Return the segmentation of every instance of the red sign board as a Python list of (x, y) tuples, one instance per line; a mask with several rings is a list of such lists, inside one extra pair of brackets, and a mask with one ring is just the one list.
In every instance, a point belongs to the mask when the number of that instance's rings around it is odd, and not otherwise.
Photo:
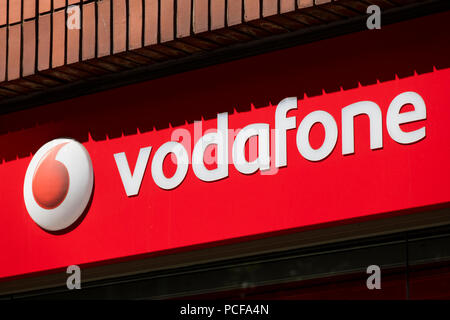
[[(0, 120), (8, 130), (0, 138), (3, 161), (0, 165), (0, 227), (0, 277), (4, 278), (66, 267), (73, 264), (81, 265), (195, 246), (292, 231), (364, 217), (369, 217), (406, 210), (450, 203), (450, 143), (450, 91), (450, 69), (441, 69), (344, 89), (347, 75), (343, 74), (341, 88), (327, 91), (327, 74), (319, 74), (303, 62), (295, 63), (299, 54), (314, 57), (325, 44), (312, 44), (86, 96), (4, 116)], [(85, 211), (74, 224), (61, 231), (46, 230), (35, 223), (24, 200), (25, 176), (34, 153), (48, 141), (68, 136), (80, 142), (89, 153), (94, 178), (91, 197)], [(202, 180), (192, 167), (192, 153), (198, 140), (206, 134), (217, 132), (217, 115), (225, 113), (228, 121), (227, 176), (207, 181)], [(268, 144), (270, 163), (261, 163), (254, 173), (236, 166), (233, 154), (235, 138), (247, 125), (264, 124), (269, 130)], [(169, 141), (181, 142), (190, 162), (179, 182), (167, 187), (156, 178), (155, 154)], [(395, 127), (392, 114), (395, 98), (411, 92), (422, 99), (426, 113), (410, 123), (397, 122), (398, 131), (424, 133), (408, 142), (402, 141), (389, 127)], [(285, 131), (286, 165), (276, 167), (277, 141), (275, 129), (277, 105), (282, 98), (296, 96), (294, 107), (285, 116), (294, 120), (294, 127)], [(348, 131), (343, 110), (359, 102), (365, 102), (368, 110), (374, 110), (373, 118), (364, 113), (350, 118), (354, 135), (354, 153), (344, 147), (353, 140), (342, 132)], [(138, 192), (126, 188), (118, 167), (118, 154), (125, 155), (130, 174), (143, 170)], [(262, 135), (243, 143), (244, 160), (251, 163), (263, 150)], [(310, 95), (303, 77), (324, 77), (324, 91)], [(212, 145), (205, 150), (204, 161), (206, 170), (214, 170), (218, 164), (207, 162), (220, 156), (220, 151)], [(162, 162), (163, 174), (170, 179), (179, 166), (170, 155)], [(327, 40), (326, 45), (351, 43), (361, 38), (361, 34)], [(399, 114), (412, 114), (422, 108), (414, 102), (400, 104)], [(307, 141), (313, 153), (326, 143), (331, 138), (330, 148), (316, 158), (308, 158)], [(343, 61), (356, 67), (364, 65), (364, 58)], [(388, 30), (392, 35), (403, 30), (397, 26)], [(329, 75), (337, 82), (339, 72), (331, 71)], [(299, 133), (311, 118), (308, 130)], [(378, 123), (381, 130), (371, 134)], [(272, 62), (276, 65), (259, 70)]]

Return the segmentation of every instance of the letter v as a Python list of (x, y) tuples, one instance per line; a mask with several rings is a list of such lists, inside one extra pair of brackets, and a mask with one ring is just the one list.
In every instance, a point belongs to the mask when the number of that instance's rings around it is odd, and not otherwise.
[(133, 196), (138, 194), (148, 161), (152, 147), (146, 147), (140, 149), (138, 157), (133, 174), (131, 174), (130, 168), (127, 160), (125, 152), (114, 154), (114, 156), (125, 191), (128, 197)]

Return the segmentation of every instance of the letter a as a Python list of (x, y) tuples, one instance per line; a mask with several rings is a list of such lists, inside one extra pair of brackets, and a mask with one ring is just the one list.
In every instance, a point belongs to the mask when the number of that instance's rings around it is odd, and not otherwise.
[(377, 289), (381, 289), (381, 271), (379, 266), (375, 265), (372, 265), (367, 268), (367, 274), (371, 274), (368, 278), (366, 282), (367, 288), (370, 290)]
[(379, 6), (375, 5), (372, 5), (367, 8), (367, 14), (372, 14), (368, 17), (366, 25), (369, 30), (377, 29), (381, 29), (381, 11)]
[(72, 265), (67, 268), (66, 274), (73, 274), (68, 277), (68, 278), (66, 282), (67, 288), (70, 290), (77, 289), (81, 289), (81, 271), (79, 266), (75, 265)]

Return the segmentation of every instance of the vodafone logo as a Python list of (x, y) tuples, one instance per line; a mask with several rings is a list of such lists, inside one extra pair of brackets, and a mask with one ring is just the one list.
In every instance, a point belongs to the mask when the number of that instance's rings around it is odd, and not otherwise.
[(62, 230), (73, 224), (83, 213), (90, 199), (93, 187), (93, 172), (91, 160), (88, 152), (81, 144), (72, 139), (56, 139), (47, 143), (38, 150), (29, 164), (24, 181), (24, 200), (28, 212), (33, 221), (45, 230), (54, 231)]
[[(274, 138), (272, 144), (270, 123), (253, 123), (239, 129), (236, 135), (228, 126), (228, 112), (217, 114), (217, 130), (206, 133), (196, 141), (191, 156), (188, 152), (190, 143), (184, 144), (174, 141), (169, 141), (160, 146), (154, 154), (150, 168), (154, 182), (162, 189), (171, 190), (179, 186), (184, 181), (191, 163), (193, 172), (201, 181), (212, 182), (229, 177), (229, 165), (231, 161), (237, 171), (243, 174), (252, 174), (258, 171), (267, 172), (271, 167), (280, 168), (287, 166), (287, 131), (296, 130), (296, 143), (299, 154), (305, 159), (312, 162), (324, 161), (335, 149), (340, 135), (341, 137), (341, 153), (346, 156), (355, 155), (355, 118), (361, 115), (368, 116), (370, 123), (370, 150), (383, 149), (383, 126), (385, 125), (391, 139), (400, 144), (410, 144), (418, 142), (425, 138), (426, 134), (425, 124), (413, 131), (405, 131), (402, 125), (428, 119), (425, 101), (417, 92), (407, 91), (396, 96), (391, 102), (387, 111), (384, 123), (382, 109), (374, 101), (358, 101), (341, 108), (341, 133), (333, 115), (323, 110), (314, 110), (298, 121), (295, 115), (287, 115), (292, 110), (297, 110), (299, 105), (297, 97), (284, 98), (275, 108), (275, 126), (272, 130)], [(131, 171), (125, 152), (114, 153), (114, 157), (127, 197), (138, 195), (153, 147), (146, 146), (140, 148), (134, 171)], [(325, 136), (321, 146), (315, 148), (311, 145), (310, 132), (315, 124), (319, 124), (323, 127)], [(217, 150), (216, 167), (212, 169), (205, 165), (205, 153), (210, 145), (215, 145)], [(162, 166), (169, 153), (174, 156), (177, 169), (171, 177), (166, 176)], [(257, 137), (256, 157), (251, 162), (246, 156), (246, 148), (252, 137)], [(173, 139), (181, 138), (185, 142), (192, 138), (189, 134), (176, 134)], [(413, 110), (401, 112), (404, 105), (411, 105)], [(274, 155), (272, 162), (271, 151)]]

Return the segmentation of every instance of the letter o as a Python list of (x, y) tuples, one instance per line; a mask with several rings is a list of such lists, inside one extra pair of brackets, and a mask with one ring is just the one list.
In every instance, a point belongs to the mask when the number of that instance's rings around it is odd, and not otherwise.
[[(153, 158), (151, 169), (152, 176), (156, 184), (161, 188), (167, 190), (173, 189), (177, 187), (184, 179), (187, 173), (188, 169), (189, 160), (188, 155), (186, 150), (182, 144), (175, 142), (171, 141), (164, 144), (158, 149)], [(169, 153), (173, 153), (177, 159), (177, 168), (175, 173), (172, 177), (168, 178), (164, 175), (163, 168), (164, 160)]]
[[(319, 161), (327, 157), (333, 150), (337, 141), (338, 132), (337, 125), (333, 117), (327, 112), (319, 110), (312, 112), (305, 117), (300, 124), (297, 133), (296, 141), (298, 150), (303, 157), (310, 161)], [(325, 138), (321, 147), (317, 149), (313, 149), (309, 142), (309, 134), (312, 126), (319, 121), (324, 126), (325, 132)]]

